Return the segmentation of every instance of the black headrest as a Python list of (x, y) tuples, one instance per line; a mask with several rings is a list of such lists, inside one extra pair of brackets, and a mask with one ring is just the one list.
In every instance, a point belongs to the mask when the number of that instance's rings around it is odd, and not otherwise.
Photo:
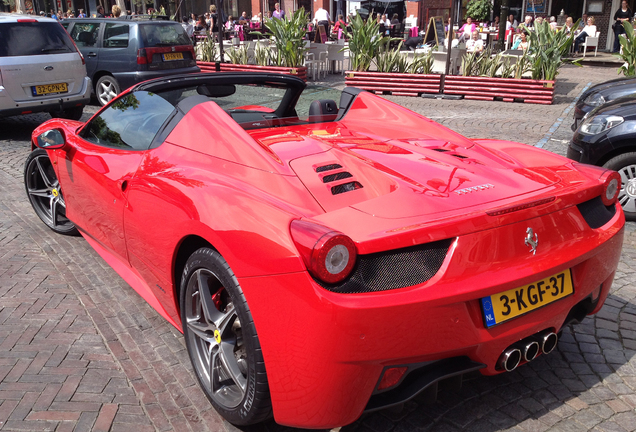
[(338, 115), (338, 107), (335, 101), (331, 100), (315, 100), (310, 104), (309, 111), (309, 116), (330, 115)]
[(93, 37), (92, 33), (84, 31), (79, 33), (78, 38), (79, 41), (84, 43), (88, 45), (93, 43)]

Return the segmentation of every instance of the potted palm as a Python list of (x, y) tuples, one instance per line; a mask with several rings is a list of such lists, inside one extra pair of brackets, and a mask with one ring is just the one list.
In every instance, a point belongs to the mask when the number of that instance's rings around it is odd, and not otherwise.
[(284, 19), (272, 19), (265, 23), (269, 32), (267, 36), (260, 32), (252, 32), (258, 36), (271, 37), (269, 55), (263, 55), (263, 48), (257, 44), (253, 54), (246, 48), (227, 51), (231, 63), (217, 62), (213, 63), (205, 62), (197, 62), (203, 72), (218, 71), (250, 71), (269, 72), (294, 75), (306, 81), (307, 77), (307, 69), (304, 63), (306, 51), (304, 37), (306, 33), (305, 28), (308, 21), (308, 15), (302, 7)]
[[(351, 86), (374, 92), (378, 94), (389, 94), (405, 96), (417, 96), (423, 93), (439, 93), (441, 75), (432, 74), (433, 59), (430, 53), (417, 55), (410, 59), (400, 52), (401, 42), (395, 50), (390, 48), (391, 38), (380, 35), (378, 22), (369, 18), (365, 23), (359, 14), (351, 21), (351, 31), (346, 33), (349, 43), (351, 70), (346, 72), (345, 84)], [(375, 65), (375, 71), (369, 71)]]

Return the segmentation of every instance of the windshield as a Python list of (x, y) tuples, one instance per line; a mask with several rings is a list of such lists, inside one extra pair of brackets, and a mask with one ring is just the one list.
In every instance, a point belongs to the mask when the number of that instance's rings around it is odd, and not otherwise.
[(0, 26), (0, 57), (42, 55), (64, 53), (72, 53), (76, 51), (70, 38), (61, 25), (55, 22), (17, 22), (15, 23), (5, 23)]

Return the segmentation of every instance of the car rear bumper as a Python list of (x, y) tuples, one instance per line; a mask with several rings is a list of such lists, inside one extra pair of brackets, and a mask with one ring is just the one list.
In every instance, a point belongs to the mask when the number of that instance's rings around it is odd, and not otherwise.
[[(618, 263), (622, 246), (624, 218), (619, 207), (609, 222), (599, 229), (589, 229), (557, 248), (555, 239), (573, 227), (555, 224), (563, 229), (547, 229), (549, 223), (584, 223), (576, 206), (548, 216), (542, 225), (531, 220), (501, 227), (489, 234), (477, 233), (460, 237), (451, 249), (440, 271), (429, 281), (419, 286), (382, 292), (358, 294), (340, 294), (323, 290), (306, 272), (239, 279), (252, 313), (265, 359), (275, 418), (278, 423), (299, 427), (327, 428), (345, 425), (355, 421), (363, 412), (389, 406), (413, 396), (436, 380), (480, 369), (485, 376), (500, 373), (496, 365), (503, 351), (523, 339), (544, 331), (558, 332), (583, 302), (592, 303), (583, 313), (596, 313), (607, 297)], [(514, 319), (489, 328), (485, 327), (480, 299), (548, 277), (566, 269), (571, 269), (574, 291), (571, 295)], [(530, 224), (540, 232), (546, 247), (535, 255), (513, 256), (508, 243)], [(406, 366), (412, 369), (399, 386), (416, 386), (396, 396), (380, 397), (376, 389), (386, 367)]]
[(120, 90), (123, 91), (134, 85), (151, 79), (186, 73), (200, 73), (200, 68), (196, 66), (188, 67), (189, 68), (172, 69), (152, 71), (141, 71), (123, 72), (113, 73), (114, 79), (115, 77), (120, 85)]
[(25, 101), (14, 101), (8, 94), (4, 94), (4, 89), (0, 85), (0, 117), (19, 115), (40, 112), (47, 112), (60, 109), (60, 105), (64, 109), (85, 105), (90, 102), (91, 88), (91, 83), (90, 78), (85, 77), (79, 92), (73, 95), (63, 94), (46, 97)]

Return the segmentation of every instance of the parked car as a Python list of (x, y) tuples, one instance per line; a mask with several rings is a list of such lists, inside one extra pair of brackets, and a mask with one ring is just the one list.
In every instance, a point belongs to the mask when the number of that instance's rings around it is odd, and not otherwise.
[(105, 105), (122, 91), (133, 85), (152, 78), (201, 71), (196, 65), (196, 56), (190, 39), (181, 25), (175, 22), (162, 20), (148, 20), (83, 18), (63, 20), (62, 24), (86, 59), (87, 72), (94, 84), (94, 91), (100, 104)]
[(629, 96), (625, 96), (607, 103), (591, 111), (584, 119), (575, 133), (568, 147), (567, 156), (571, 159), (581, 162), (605, 167), (619, 172), (622, 180), (618, 200), (624, 211), (627, 220), (636, 220), (636, 93)]
[(84, 105), (90, 101), (91, 87), (82, 56), (59, 23), (53, 19), (14, 14), (0, 14), (0, 117), (41, 112), (50, 112), (52, 116), (78, 120), (82, 116)]
[(363, 414), (405, 402), (442, 379), (480, 370), (485, 376), (502, 373), (553, 351), (562, 328), (600, 310), (608, 294), (621, 254), (625, 218), (616, 201), (620, 179), (616, 172), (583, 164), (523, 144), (488, 139), (472, 140), (373, 94), (349, 87), (342, 91), (339, 100), (318, 99), (306, 104), (304, 82), (296, 77), (275, 74), (217, 73), (181, 75), (140, 83), (113, 100), (86, 123), (51, 120), (38, 127), (32, 136), (34, 150), (25, 162), (25, 188), (36, 214), (54, 231), (65, 234), (78, 232), (165, 319), (182, 331), (198, 382), (216, 410), (233, 424), (253, 424), (273, 416), (278, 423), (299, 427), (330, 428), (352, 423)]
[(576, 131), (582, 120), (586, 114), (595, 108), (618, 98), (636, 93), (636, 78), (627, 78), (623, 77), (598, 84), (593, 86), (581, 95), (575, 106), (574, 113), (574, 122), (571, 127), (572, 131)]

